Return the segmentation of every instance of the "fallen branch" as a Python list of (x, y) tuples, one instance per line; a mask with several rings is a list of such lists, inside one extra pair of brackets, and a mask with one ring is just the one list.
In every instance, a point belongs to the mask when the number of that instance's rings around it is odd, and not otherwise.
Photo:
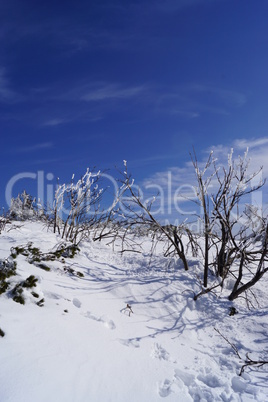
[(249, 356), (247, 352), (246, 356), (247, 360), (244, 361), (244, 365), (241, 368), (239, 375), (241, 376), (244, 371), (245, 367), (251, 366), (255, 365), (257, 368), (261, 367), (266, 364), (268, 364), (268, 360), (252, 360)]

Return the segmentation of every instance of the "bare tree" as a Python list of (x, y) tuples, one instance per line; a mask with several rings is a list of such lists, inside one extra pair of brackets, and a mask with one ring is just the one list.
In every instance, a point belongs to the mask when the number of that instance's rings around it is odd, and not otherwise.
[(235, 257), (235, 253), (240, 252), (240, 246), (235, 238), (241, 238), (241, 234), (244, 232), (243, 228), (237, 228), (240, 224), (239, 203), (248, 195), (260, 189), (265, 183), (264, 179), (254, 186), (252, 184), (253, 180), (260, 174), (262, 168), (251, 174), (248, 173), (250, 161), (246, 151), (243, 158), (239, 157), (238, 163), (233, 160), (233, 150), (232, 150), (228, 157), (228, 165), (227, 169), (223, 166), (220, 170), (214, 161), (214, 168), (217, 179), (218, 191), (212, 197), (214, 207), (213, 212), (214, 218), (220, 230), (219, 243), (219, 248), (217, 251), (216, 263), (218, 276), (225, 277)]

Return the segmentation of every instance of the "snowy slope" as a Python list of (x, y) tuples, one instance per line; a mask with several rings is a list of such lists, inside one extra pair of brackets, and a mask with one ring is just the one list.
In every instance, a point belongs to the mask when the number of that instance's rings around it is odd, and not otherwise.
[[(57, 261), (48, 261), (50, 271), (46, 271), (28, 262), (25, 255), (17, 255), (17, 275), (8, 279), (14, 285), (32, 275), (39, 279), (34, 290), (41, 299), (45, 299), (43, 308), (36, 305), (37, 299), (31, 295), (32, 288), (24, 290), (25, 305), (14, 302), (8, 293), (0, 295), (0, 327), (6, 334), (0, 338), (0, 402), (54, 401), (75, 402), (93, 401), (129, 402), (168, 401), (184, 402), (197, 401), (268, 401), (268, 366), (247, 368), (242, 376), (238, 376), (242, 364), (232, 348), (214, 329), (218, 329), (229, 341), (237, 347), (242, 358), (249, 352), (252, 358), (260, 359), (268, 356), (268, 322), (267, 277), (254, 290), (260, 304), (259, 308), (249, 311), (243, 299), (238, 300), (234, 305), (228, 302), (225, 294), (219, 295), (208, 294), (193, 302), (193, 293), (200, 290), (197, 275), (199, 271), (198, 262), (192, 261), (189, 274), (185, 272), (177, 260), (167, 268), (169, 262), (161, 256), (150, 258), (149, 254), (118, 254), (104, 243), (87, 242), (81, 245), (81, 249), (74, 259), (66, 258), (64, 263)], [(0, 235), (0, 259), (10, 256), (10, 248), (30, 242), (44, 252), (55, 250), (60, 240), (40, 223), (26, 222), (19, 229), (6, 231)], [(83, 278), (64, 271), (64, 267), (84, 274)], [(229, 317), (229, 306), (235, 306), (239, 313)], [(133, 314), (126, 308), (127, 302), (132, 306)]]

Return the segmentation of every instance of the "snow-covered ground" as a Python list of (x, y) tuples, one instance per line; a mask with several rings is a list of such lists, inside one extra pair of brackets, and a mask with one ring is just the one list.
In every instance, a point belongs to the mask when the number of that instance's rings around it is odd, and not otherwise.
[[(32, 275), (39, 279), (35, 289), (24, 289), (25, 305), (14, 302), (9, 292), (0, 295), (0, 327), (6, 334), (0, 338), (0, 402), (61, 402), (123, 402), (174, 401), (178, 402), (203, 401), (268, 401), (268, 364), (260, 368), (246, 367), (243, 376), (238, 375), (243, 364), (232, 348), (215, 329), (219, 330), (238, 350), (243, 360), (248, 352), (252, 359), (268, 359), (268, 301), (267, 294), (268, 278), (263, 278), (254, 290), (261, 307), (249, 311), (243, 298), (232, 303), (227, 300), (228, 291), (216, 296), (210, 293), (193, 302), (193, 294), (200, 290), (198, 275), (200, 268), (197, 261), (191, 261), (189, 273), (184, 271), (179, 261), (170, 261), (156, 255), (151, 258), (149, 254), (125, 253), (121, 255), (103, 242), (86, 242), (81, 245), (81, 251), (72, 259), (67, 257), (64, 263), (57, 261), (47, 261), (50, 271), (46, 271), (28, 262), (27, 257), (21, 254), (17, 256), (17, 275), (8, 279), (12, 286)], [(0, 260), (10, 256), (10, 248), (31, 242), (43, 252), (55, 250), (60, 239), (39, 223), (26, 222), (16, 230), (7, 230), (0, 235)], [(239, 313), (229, 317), (229, 309), (233, 305)], [(43, 308), (35, 303), (43, 297), (45, 302)], [(73, 273), (65, 272), (67, 267), (73, 269)], [(31, 294), (33, 290), (38, 294), (38, 299)], [(76, 276), (76, 272), (83, 273), (84, 277)], [(128, 303), (134, 312), (126, 308)]]

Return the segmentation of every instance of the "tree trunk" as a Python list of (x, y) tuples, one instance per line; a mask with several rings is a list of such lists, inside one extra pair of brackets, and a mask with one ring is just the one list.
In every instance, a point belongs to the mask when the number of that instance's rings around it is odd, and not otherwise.
[(231, 302), (232, 301), (238, 297), (241, 294), (256, 284), (262, 277), (266, 271), (265, 269), (264, 271), (258, 272), (252, 279), (252, 280), (243, 285), (239, 288), (235, 290), (234, 289), (228, 298)]
[(220, 220), (221, 226), (221, 247), (217, 257), (217, 275), (223, 278), (225, 275), (227, 261), (226, 260), (226, 250), (227, 240), (228, 236), (223, 222), (221, 221)]
[(176, 229), (174, 229), (173, 232), (174, 242), (176, 246), (176, 250), (183, 263), (184, 267), (186, 271), (189, 269), (187, 260), (184, 252), (184, 248), (183, 244), (176, 231)]

